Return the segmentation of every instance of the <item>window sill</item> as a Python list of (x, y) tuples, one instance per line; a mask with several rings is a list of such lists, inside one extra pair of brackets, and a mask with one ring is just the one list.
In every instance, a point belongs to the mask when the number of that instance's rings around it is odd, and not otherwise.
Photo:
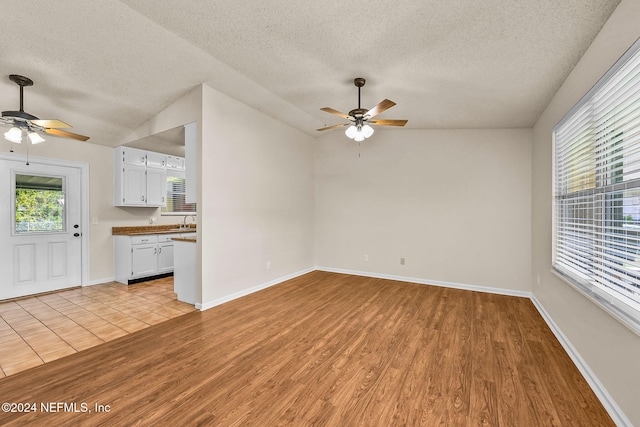
[(197, 216), (197, 212), (161, 212), (160, 215), (163, 216), (183, 216), (181, 217), (188, 216), (193, 216), (193, 217)]
[(640, 318), (636, 317), (608, 301), (602, 296), (586, 285), (581, 284), (552, 267), (551, 273), (570, 286), (575, 289), (580, 293), (621, 323), (637, 335), (640, 336)]

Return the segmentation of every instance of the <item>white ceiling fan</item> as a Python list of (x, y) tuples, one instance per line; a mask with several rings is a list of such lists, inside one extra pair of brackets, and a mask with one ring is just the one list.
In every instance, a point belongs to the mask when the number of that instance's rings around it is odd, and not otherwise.
[(320, 108), (321, 110), (341, 117), (350, 121), (349, 123), (338, 124), (317, 129), (317, 131), (322, 131), (335, 129), (340, 127), (349, 126), (345, 132), (346, 136), (359, 142), (371, 136), (374, 132), (373, 128), (369, 125), (390, 126), (404, 126), (408, 120), (393, 120), (385, 119), (371, 120), (377, 115), (396, 105), (392, 100), (385, 99), (369, 110), (361, 108), (361, 88), (365, 85), (366, 80), (360, 77), (354, 79), (354, 84), (358, 89), (358, 108), (352, 110), (347, 114), (341, 112), (329, 107)]

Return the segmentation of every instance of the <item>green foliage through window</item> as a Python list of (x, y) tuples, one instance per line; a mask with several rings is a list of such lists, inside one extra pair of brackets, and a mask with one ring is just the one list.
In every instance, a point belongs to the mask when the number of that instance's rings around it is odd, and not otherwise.
[(15, 232), (20, 233), (64, 231), (64, 193), (62, 187), (62, 178), (38, 177), (16, 174), (15, 203)]

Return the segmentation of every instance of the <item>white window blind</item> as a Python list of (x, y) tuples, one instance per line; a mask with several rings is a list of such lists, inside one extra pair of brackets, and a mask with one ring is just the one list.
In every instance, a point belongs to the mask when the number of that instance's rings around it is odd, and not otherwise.
[(196, 214), (196, 203), (186, 203), (186, 181), (184, 172), (178, 171), (167, 171), (167, 205), (161, 209), (163, 214)]
[(592, 294), (612, 311), (631, 318), (634, 325), (640, 325), (640, 43), (637, 42), (582, 99), (554, 129), (554, 268)]

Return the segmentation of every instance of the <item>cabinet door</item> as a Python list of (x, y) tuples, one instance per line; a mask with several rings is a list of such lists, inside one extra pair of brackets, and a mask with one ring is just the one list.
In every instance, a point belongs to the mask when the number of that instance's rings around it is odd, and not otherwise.
[(146, 202), (147, 206), (166, 206), (166, 170), (162, 169), (157, 169), (147, 168), (146, 173)]
[(174, 246), (173, 242), (166, 242), (158, 245), (158, 273), (165, 273), (173, 271), (174, 265)]
[(123, 159), (124, 164), (128, 165), (141, 166), (146, 166), (146, 156), (147, 152), (143, 150), (127, 147), (121, 147)]
[(167, 157), (165, 154), (153, 152), (146, 152), (146, 166), (149, 168), (166, 168)]
[(143, 206), (147, 204), (147, 188), (146, 167), (126, 165), (123, 168), (122, 184), (123, 200), (123, 205), (141, 205)]
[(185, 158), (180, 158), (179, 156), (178, 160), (178, 164), (177, 169), (180, 170), (184, 171), (185, 169)]
[(167, 165), (166, 165), (168, 169), (177, 169), (179, 166), (179, 158), (177, 157), (168, 155), (167, 158)]
[(132, 245), (132, 276), (136, 277), (141, 276), (145, 276), (157, 274), (158, 268), (158, 256), (157, 254), (158, 248), (156, 244), (151, 244), (147, 245)]

